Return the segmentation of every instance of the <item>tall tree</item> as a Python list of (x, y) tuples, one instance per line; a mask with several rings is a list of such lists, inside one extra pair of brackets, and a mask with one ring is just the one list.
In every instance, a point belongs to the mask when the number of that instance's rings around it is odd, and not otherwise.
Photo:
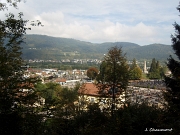
[(122, 49), (123, 48), (119, 47), (115, 46), (115, 47), (110, 48), (107, 54), (104, 58), (104, 60), (100, 68), (100, 73), (98, 74), (97, 81), (97, 86), (99, 87), (100, 93), (106, 96), (110, 94), (111, 95), (113, 100), (112, 103), (112, 112), (113, 112), (116, 95), (117, 93), (121, 94), (124, 92), (126, 92), (126, 89), (128, 85), (129, 75), (129, 70), (128, 72), (129, 67), (126, 60), (125, 54), (123, 54)]
[(101, 84), (104, 84), (105, 83), (106, 75), (107, 70), (106, 72), (107, 68), (107, 62), (103, 61), (102, 62), (100, 65), (100, 70), (96, 78), (96, 80), (101, 82)]
[(149, 72), (148, 77), (151, 79), (160, 79), (161, 78), (160, 71), (160, 65), (158, 60), (157, 62), (155, 58), (153, 58), (152, 61)]
[(141, 79), (142, 73), (142, 71), (138, 65), (137, 66), (136, 60), (134, 57), (132, 64), (130, 68), (130, 79), (135, 80)]
[[(36, 97), (34, 92), (33, 91), (33, 84), (36, 80), (37, 79), (31, 78), (26, 78), (24, 75), (24, 69), (22, 69), (24, 62), (21, 56), (22, 53), (21, 48), (21, 43), (23, 43), (24, 39), (24, 35), (27, 33), (25, 32), (31, 28), (26, 27), (28, 21), (23, 19), (23, 14), (21, 13), (18, 14), (18, 17), (11, 13), (10, 13), (6, 15), (6, 19), (4, 20), (0, 20), (0, 53), (1, 51), (0, 58), (0, 125), (0, 134), (19, 134), (22, 130), (20, 123), (22, 123), (22, 121), (26, 116), (25, 114), (31, 113), (33, 108), (33, 105), (36, 100)], [(7, 3), (11, 3), (14, 7), (17, 7), (16, 3), (21, 1), (19, 0), (7, 0)], [(6, 4), (2, 4), (0, 1), (0, 11), (4, 10), (6, 8)], [(27, 90), (26, 92), (23, 90)]]
[[(170, 75), (172, 76), (167, 76), (165, 77), (165, 81), (167, 88), (167, 92), (165, 92), (165, 98), (168, 103), (168, 105), (170, 112), (174, 115), (172, 116), (176, 116), (180, 117), (180, 60), (179, 62), (180, 58), (180, 25), (175, 22), (174, 25), (175, 30), (175, 34), (173, 35), (171, 35), (172, 47), (174, 51), (177, 56), (178, 60), (175, 60), (171, 55), (168, 59), (168, 61), (167, 65), (172, 74)], [(180, 4), (177, 8), (177, 9), (180, 13)]]
[[(14, 15), (10, 13), (7, 17), (7, 20), (4, 21), (0, 21), (0, 26), (1, 24), (0, 31), (0, 49), (2, 53), (1, 52), (0, 61), (0, 87), (1, 91), (0, 92), (1, 98), (0, 103), (2, 100), (1, 106), (6, 105), (0, 109), (2, 109), (1, 112), (9, 110), (10, 112), (12, 109), (12, 105), (16, 102), (20, 103), (20, 97), (23, 98), (20, 93), (22, 93), (19, 91), (26, 88), (28, 89), (32, 89), (32, 84), (30, 80), (25, 78), (24, 75), (24, 69), (22, 69), (23, 64), (24, 65), (23, 61), (21, 57), (22, 52), (21, 51), (21, 46), (20, 46), (23, 41), (23, 36), (28, 28), (25, 27), (25, 26), (27, 22), (22, 19), (22, 15), (23, 14), (19, 13), (19, 20), (15, 19)], [(9, 103), (5, 105), (5, 100)]]

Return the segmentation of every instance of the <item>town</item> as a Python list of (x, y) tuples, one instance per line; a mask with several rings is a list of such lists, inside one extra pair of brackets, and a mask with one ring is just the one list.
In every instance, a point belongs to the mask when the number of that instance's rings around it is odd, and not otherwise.
[[(88, 100), (89, 98), (90, 103), (95, 103), (99, 102), (100, 105), (101, 103), (101, 110), (102, 108), (102, 102), (98, 100), (96, 100), (100, 98), (100, 96), (98, 93), (99, 90), (96, 87), (93, 80), (87, 76), (87, 70), (76, 70), (78, 69), (71, 70), (67, 70), (47, 69), (40, 69), (30, 68), (27, 65), (27, 69), (24, 75), (26, 78), (29, 77), (36, 77), (40, 78), (42, 84), (43, 83), (47, 83), (51, 82), (56, 83), (63, 87), (73, 88), (78, 84), (82, 85), (83, 84), (88, 84), (86, 88), (86, 93), (80, 93), (85, 95)], [(144, 102), (146, 102), (151, 106), (153, 105), (162, 108), (165, 103), (162, 93), (167, 89), (163, 80), (140, 80), (138, 81), (130, 81), (128, 85), (129, 85), (127, 89), (129, 97), (129, 101), (132, 103), (136, 103), (140, 104)], [(125, 100), (120, 97), (117, 98), (119, 98), (123, 101)], [(145, 69), (146, 74), (148, 70)], [(146, 68), (146, 64), (145, 66), (144, 68)], [(104, 99), (105, 98), (101, 99), (104, 100)], [(77, 103), (77, 101), (74, 102)], [(121, 102), (120, 102), (118, 103), (123, 103)], [(106, 104), (103, 105), (106, 106)], [(118, 105), (116, 106), (121, 106), (119, 105)]]
[(153, 134), (168, 135), (179, 135), (180, 131), (180, 40), (180, 27), (175, 10), (180, 11), (180, 2), (178, 6), (177, 0), (169, 1), (158, 1), (146, 0), (132, 1), (118, 0), (94, 1), (90, 0), (82, 1), (74, 1), (70, 0), (62, 1), (54, 0), (48, 1), (26, 0), (28, 1), (16, 0), (2, 0), (0, 4), (1, 17), (0, 22), (0, 135), (147, 135)]

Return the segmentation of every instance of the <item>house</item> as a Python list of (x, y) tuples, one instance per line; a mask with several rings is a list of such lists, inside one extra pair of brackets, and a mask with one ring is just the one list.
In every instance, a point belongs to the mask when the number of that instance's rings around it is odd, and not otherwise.
[(55, 82), (59, 84), (63, 87), (74, 88), (78, 82), (79, 84), (81, 82), (80, 78), (79, 80), (67, 80), (64, 78), (56, 78)]
[[(79, 94), (79, 107), (83, 109), (83, 110), (87, 110), (87, 107), (89, 104), (98, 103), (101, 110), (106, 109), (110, 109), (110, 108), (112, 104), (112, 93), (109, 93), (113, 90), (110, 88), (106, 88), (105, 90), (107, 94), (105, 95), (100, 94), (98, 87), (93, 83), (92, 82), (88, 82), (84, 84), (79, 88), (78, 92)], [(123, 97), (124, 97), (123, 93), (121, 96), (118, 92), (118, 94), (116, 94), (116, 108), (120, 108), (122, 105), (122, 101), (125, 101)]]
[(66, 79), (64, 78), (58, 78), (54, 81), (57, 83), (61, 85), (62, 86), (66, 86)]

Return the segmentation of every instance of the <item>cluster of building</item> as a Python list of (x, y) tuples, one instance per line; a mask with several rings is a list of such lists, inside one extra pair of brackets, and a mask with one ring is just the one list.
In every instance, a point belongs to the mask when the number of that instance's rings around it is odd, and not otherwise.
[(165, 104), (165, 102), (163, 96), (162, 90), (154, 89), (147, 88), (137, 87), (129, 86), (128, 89), (130, 92), (129, 91), (130, 102), (133, 103), (137, 103), (139, 104), (146, 103), (150, 106), (155, 106), (161, 108), (163, 108)]
[(68, 82), (76, 82), (80, 80), (81, 80), (86, 77), (86, 70), (65, 70), (49, 69), (39, 69), (27, 68), (29, 69), (25, 72), (25, 76), (27, 77), (31, 76), (35, 76), (41, 78), (42, 82), (42, 83), (55, 82), (61, 84), (62, 86), (66, 86), (69, 87)]
[[(73, 88), (75, 87), (77, 83), (82, 84), (78, 92), (79, 92), (79, 101), (74, 104), (83, 107), (81, 108), (87, 109), (87, 105), (90, 103), (98, 103), (102, 111), (104, 109), (110, 108), (112, 101), (112, 94), (109, 94), (111, 95), (105, 97), (100, 94), (98, 88), (92, 81), (87, 79), (86, 70), (67, 70), (47, 69), (33, 69), (29, 68), (26, 72), (25, 77), (34, 76), (38, 76), (42, 79), (42, 83), (54, 82), (59, 84), (63, 87)], [(140, 104), (144, 102), (148, 103), (151, 107), (153, 105), (162, 108), (164, 103), (162, 92), (162, 90), (165, 90), (165, 86), (163, 82), (164, 81), (157, 80), (153, 80), (151, 81), (143, 81), (129, 82), (129, 85), (127, 90), (128, 96), (128, 101), (129, 99), (131, 103), (136, 103)], [(116, 101), (115, 103), (116, 107), (114, 108), (120, 108), (123, 104), (125, 100), (125, 96), (123, 92), (120, 94), (116, 95)], [(82, 103), (86, 103), (84, 102), (88, 103), (82, 105)], [(151, 87), (146, 87), (149, 86)]]
[[(161, 108), (163, 108), (165, 103), (163, 96), (162, 90), (146, 88), (130, 86), (129, 85), (126, 91), (127, 92), (126, 99), (125, 98), (125, 92), (118, 94), (115, 93), (116, 96), (115, 101), (115, 107), (116, 109), (120, 108), (124, 105), (125, 101), (125, 100), (131, 103), (132, 104), (138, 103), (139, 104), (146, 103), (150, 106), (155, 106)], [(98, 103), (100, 107), (101, 110), (111, 108), (112, 102), (112, 94), (105, 96), (101, 96), (103, 95), (99, 94), (99, 90), (94, 83), (90, 82), (89, 83), (85, 83), (83, 87), (81, 87), (79, 91), (80, 93), (79, 101), (84, 101), (88, 103)], [(86, 109), (88, 105), (84, 105), (83, 108)]]
[(25, 60), (29, 63), (39, 63), (48, 62), (57, 63), (61, 63), (61, 61), (59, 60), (45, 60), (33, 59), (35, 60), (30, 59), (29, 60)]
[(92, 63), (99, 64), (103, 61), (96, 59), (74, 59), (70, 62), (75, 63), (81, 63), (79, 64), (88, 63)]
[(68, 59), (54, 60), (45, 60), (33, 59), (35, 60), (30, 59), (29, 60), (25, 60), (29, 63), (44, 63), (42, 62), (46, 63), (44, 62), (60, 63), (74, 63), (83, 64), (90, 63), (99, 64), (103, 61), (96, 59), (74, 59), (72, 60)]

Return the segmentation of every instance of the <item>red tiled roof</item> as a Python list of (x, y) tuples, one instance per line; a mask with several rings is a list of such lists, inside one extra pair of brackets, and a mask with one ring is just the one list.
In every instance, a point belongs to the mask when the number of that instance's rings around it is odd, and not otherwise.
[[(100, 91), (101, 90), (98, 89), (103, 89), (101, 87), (98, 88), (95, 84), (91, 83), (84, 83), (86, 84), (82, 85), (78, 91), (79, 93), (80, 94), (92, 96), (105, 97), (112, 97), (112, 94), (108, 93), (108, 91), (110, 87), (108, 86), (107, 86), (103, 88), (104, 89), (103, 95), (102, 92), (100, 95)], [(119, 96), (121, 92), (117, 92), (115, 95), (117, 98)]]
[(88, 95), (95, 96), (100, 96), (99, 91), (99, 89), (97, 88), (95, 84), (91, 83), (86, 83), (82, 85), (78, 91), (80, 94)]
[(66, 79), (62, 78), (58, 78), (57, 77), (56, 82), (66, 82)]

